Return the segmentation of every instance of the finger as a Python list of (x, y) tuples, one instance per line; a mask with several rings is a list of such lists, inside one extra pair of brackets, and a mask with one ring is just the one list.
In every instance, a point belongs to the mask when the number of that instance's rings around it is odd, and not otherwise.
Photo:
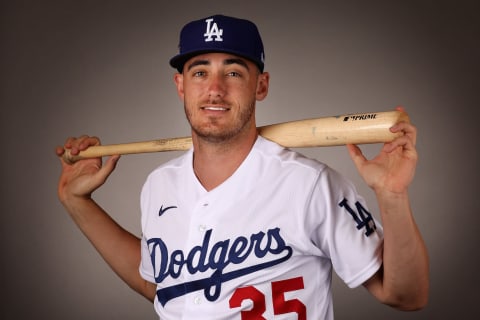
[(351, 158), (355, 165), (358, 169), (362, 167), (363, 163), (365, 163), (367, 160), (363, 154), (361, 150), (358, 146), (351, 144), (347, 144), (347, 149)]
[(82, 135), (81, 137), (75, 138), (71, 137), (66, 140), (64, 147), (66, 149), (70, 149), (70, 154), (75, 155), (79, 154), (79, 152), (84, 150), (91, 146), (100, 145), (100, 140), (98, 137), (92, 136)]
[(67, 149), (71, 149), (73, 145), (75, 140), (77, 139), (73, 137), (68, 137), (65, 142), (64, 144), (64, 148)]
[(93, 136), (89, 136), (83, 135), (76, 140), (76, 145), (79, 149), (80, 150), (84, 150), (91, 146), (99, 145), (100, 143), (100, 139), (97, 137)]
[(55, 149), (55, 154), (59, 157), (61, 157), (64, 153), (65, 151), (64, 147), (60, 146), (57, 146)]
[(404, 122), (399, 122), (390, 128), (391, 133), (404, 132), (403, 137), (406, 137), (411, 140), (411, 142), (414, 146), (416, 145), (417, 135), (417, 130), (415, 126), (410, 123)]
[[(409, 135), (412, 139), (413, 145), (416, 145), (416, 142), (417, 130), (415, 126), (409, 122), (404, 122), (404, 121), (398, 123), (391, 128), (390, 129), (392, 133), (403, 131), (405, 135)], [(401, 112), (406, 113), (405, 109), (403, 106), (399, 105), (394, 109)]]
[(97, 178), (101, 179), (102, 183), (106, 181), (106, 180), (114, 170), (115, 169), (117, 164), (120, 157), (119, 155), (115, 155), (108, 157), (104, 164), (103, 165), (99, 170), (97, 174)]
[(65, 152), (66, 149), (72, 149), (72, 148), (76, 143), (77, 138), (72, 137), (68, 137), (65, 141), (63, 147), (62, 146), (58, 146), (55, 148), (55, 152), (57, 156), (61, 157)]
[(414, 145), (412, 141), (408, 136), (404, 135), (396, 139), (389, 143), (384, 144), (383, 148), (382, 150), (387, 153), (390, 153), (400, 148), (404, 151), (410, 152), (412, 153), (416, 153), (416, 150)]

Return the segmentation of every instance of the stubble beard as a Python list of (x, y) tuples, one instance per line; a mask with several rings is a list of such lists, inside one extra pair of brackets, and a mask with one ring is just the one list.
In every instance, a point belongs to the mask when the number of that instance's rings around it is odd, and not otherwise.
[(242, 109), (232, 126), (228, 127), (221, 125), (216, 117), (210, 117), (208, 123), (209, 124), (198, 125), (192, 120), (192, 116), (187, 107), (184, 106), (186, 117), (190, 124), (192, 130), (197, 137), (207, 142), (216, 144), (228, 142), (241, 133), (249, 124), (255, 112), (255, 101), (251, 101), (246, 108), (242, 108)]

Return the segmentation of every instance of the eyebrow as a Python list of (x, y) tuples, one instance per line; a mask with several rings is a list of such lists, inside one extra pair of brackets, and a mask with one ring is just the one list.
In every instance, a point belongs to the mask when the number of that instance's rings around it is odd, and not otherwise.
[[(223, 65), (228, 65), (237, 64), (249, 70), (249, 67), (245, 60), (240, 58), (229, 58), (231, 59), (226, 59), (223, 61)], [(201, 65), (210, 65), (211, 63), (209, 60), (205, 59), (198, 59), (200, 60), (195, 60), (190, 64), (189, 64), (187, 69), (188, 71), (192, 69), (193, 67)]]
[(237, 64), (242, 66), (248, 70), (250, 70), (249, 69), (248, 65), (244, 59), (238, 58), (230, 58), (232, 59), (227, 59), (224, 61), (224, 65), (226, 65)]

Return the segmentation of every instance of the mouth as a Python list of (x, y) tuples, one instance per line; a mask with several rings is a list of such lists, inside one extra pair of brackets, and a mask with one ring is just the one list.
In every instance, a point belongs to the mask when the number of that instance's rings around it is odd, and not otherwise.
[(215, 106), (204, 106), (206, 107), (201, 107), (202, 110), (215, 111), (227, 111), (231, 109), (227, 107)]

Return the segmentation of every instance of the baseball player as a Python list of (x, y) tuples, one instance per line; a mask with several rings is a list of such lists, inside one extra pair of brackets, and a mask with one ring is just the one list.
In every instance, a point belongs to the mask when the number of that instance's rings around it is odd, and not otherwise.
[[(264, 71), (264, 49), (257, 27), (251, 21), (220, 15), (216, 15), (187, 23), (180, 33), (179, 53), (169, 61), (176, 70), (174, 80), (192, 130), (193, 147), (183, 155), (156, 168), (148, 177), (141, 192), (142, 234), (140, 239), (123, 229), (93, 201), (91, 194), (103, 184), (114, 168), (119, 156), (111, 156), (102, 166), (101, 159), (82, 160), (72, 165), (63, 162), (58, 191), (60, 199), (74, 220), (117, 274), (136, 291), (152, 301), (160, 319), (333, 319), (331, 275), (334, 270), (349, 287), (364, 286), (381, 302), (403, 310), (412, 310), (425, 306), (428, 295), (428, 259), (424, 243), (415, 223), (409, 204), (407, 189), (414, 175), (417, 156), (415, 148), (416, 130), (412, 124), (399, 123), (390, 129), (394, 132), (403, 131), (404, 135), (385, 145), (376, 158), (367, 161), (357, 146), (349, 145), (348, 150), (361, 175), (377, 196), (382, 225), (370, 212), (365, 202), (350, 181), (328, 166), (258, 136), (255, 121), (255, 104), (268, 96), (269, 74)], [(60, 157), (67, 148), (74, 154), (100, 142), (96, 137), (69, 138), (56, 152)]]

